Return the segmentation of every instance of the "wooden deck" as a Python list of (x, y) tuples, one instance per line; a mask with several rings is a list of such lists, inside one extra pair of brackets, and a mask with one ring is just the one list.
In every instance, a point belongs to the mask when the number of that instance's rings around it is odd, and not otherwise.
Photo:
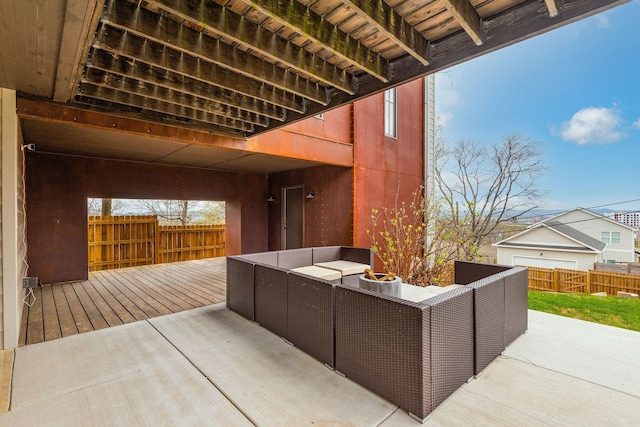
[(225, 301), (226, 297), (226, 257), (210, 259), (135, 267), (90, 273), (89, 280), (44, 286), (33, 290), (36, 298), (32, 307), (24, 307), (18, 346), (22, 346), (142, 320)]

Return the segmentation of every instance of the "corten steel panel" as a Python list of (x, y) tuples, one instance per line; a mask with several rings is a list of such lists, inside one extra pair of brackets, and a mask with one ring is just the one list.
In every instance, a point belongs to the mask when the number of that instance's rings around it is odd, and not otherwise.
[(351, 144), (352, 142), (351, 122), (352, 106), (348, 105), (324, 113), (324, 120), (313, 117), (287, 126), (283, 128), (284, 131), (316, 137), (330, 141)]
[(336, 142), (320, 138), (297, 133), (290, 132), (283, 130), (276, 130), (274, 131), (251, 139), (251, 151), (258, 152), (265, 148), (264, 152), (268, 154), (329, 164), (341, 166), (352, 166), (353, 162), (353, 148), (351, 144), (340, 142)]
[(304, 247), (336, 245), (352, 245), (352, 169), (330, 166), (322, 166), (308, 169), (273, 174), (269, 175), (269, 187), (268, 194), (275, 195), (275, 201), (269, 204), (269, 250), (282, 250), (281, 232), (282, 226), (281, 220), (282, 212), (282, 188), (288, 186), (303, 185), (305, 194), (311, 191), (315, 191), (315, 197), (311, 199), (304, 199)]
[[(87, 226), (86, 197), (171, 199), (192, 200), (232, 200), (236, 215), (227, 219), (233, 230), (241, 229), (241, 237), (233, 245), (233, 253), (239, 249), (242, 253), (259, 252), (267, 249), (267, 203), (265, 199), (267, 180), (264, 175), (233, 173), (216, 171), (74, 157), (29, 153), (27, 160), (27, 216), (29, 275), (40, 277), (43, 284), (87, 278)], [(235, 236), (227, 236), (233, 242)]]
[(257, 323), (281, 337), (288, 338), (287, 319), (287, 271), (271, 266), (267, 266), (256, 264), (254, 269), (255, 279), (255, 320)]
[(386, 136), (382, 147), (383, 151), (383, 156), (381, 160), (384, 162), (384, 171), (392, 173), (395, 177), (399, 173), (404, 170), (403, 165), (398, 163), (398, 146), (403, 144), (396, 139), (388, 137)]
[(381, 210), (382, 206), (392, 207), (396, 201), (409, 203), (413, 199), (413, 194), (423, 182), (423, 102), (422, 81), (416, 81), (398, 88), (397, 106), (398, 110), (398, 139), (384, 137), (384, 94), (375, 95), (355, 103), (353, 108), (354, 138), (354, 246), (367, 246), (372, 243), (365, 230), (370, 229), (372, 209)]
[(384, 120), (383, 111), (384, 98), (383, 94), (377, 94), (354, 104), (353, 108), (354, 136), (354, 166), (373, 169), (384, 170)]
[(398, 129), (399, 133), (396, 148), (396, 157), (398, 164), (398, 170), (407, 175), (422, 176), (422, 169), (424, 130), (423, 112), (424, 108), (423, 99), (423, 79), (419, 79), (415, 81), (397, 88), (398, 94)]
[(47, 284), (75, 280), (84, 280), (88, 277), (87, 224), (87, 207), (85, 198), (87, 181), (82, 176), (86, 168), (72, 158), (59, 158), (54, 162), (42, 161), (46, 157), (35, 153), (28, 153), (26, 157), (27, 249), (27, 257), (29, 264), (29, 275), (38, 277), (42, 283)]

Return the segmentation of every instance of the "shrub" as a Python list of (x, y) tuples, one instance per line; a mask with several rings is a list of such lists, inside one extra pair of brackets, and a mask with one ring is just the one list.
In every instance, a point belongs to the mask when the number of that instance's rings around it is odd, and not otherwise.
[(397, 199), (393, 207), (386, 207), (372, 210), (372, 230), (366, 230), (372, 242), (372, 250), (382, 262), (385, 272), (393, 272), (402, 278), (404, 282), (421, 286), (449, 284), (453, 281), (453, 263), (455, 259), (470, 258), (469, 254), (477, 254), (477, 249), (472, 247), (469, 230), (464, 221), (456, 220), (445, 214), (439, 203), (424, 198), (424, 189), (421, 185), (413, 194), (411, 202), (398, 204)]

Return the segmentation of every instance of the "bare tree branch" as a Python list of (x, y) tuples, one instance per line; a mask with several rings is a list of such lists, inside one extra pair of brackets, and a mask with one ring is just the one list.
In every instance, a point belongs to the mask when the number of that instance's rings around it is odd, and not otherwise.
[[(444, 199), (455, 219), (467, 223), (473, 237), (470, 249), (479, 247), (495, 229), (498, 225), (511, 217), (515, 211), (529, 211), (535, 207), (536, 202), (543, 194), (537, 186), (537, 178), (545, 169), (541, 159), (540, 144), (522, 136), (512, 134), (505, 136), (501, 142), (485, 147), (476, 142), (460, 141), (448, 153), (443, 147), (444, 145), (440, 139), (437, 154), (436, 181)], [(465, 213), (461, 217), (458, 211), (458, 203), (462, 203)]]

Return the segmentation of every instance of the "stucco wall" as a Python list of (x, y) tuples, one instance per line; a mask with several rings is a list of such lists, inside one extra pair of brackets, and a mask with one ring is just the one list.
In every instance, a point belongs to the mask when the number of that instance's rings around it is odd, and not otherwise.
[(87, 197), (199, 200), (227, 200), (228, 254), (257, 252), (267, 250), (267, 176), (260, 174), (231, 173), (191, 168), (186, 168), (35, 153), (29, 153), (27, 160), (27, 215), (30, 274), (39, 276), (42, 283), (54, 283), (64, 281), (85, 279), (87, 275)]

